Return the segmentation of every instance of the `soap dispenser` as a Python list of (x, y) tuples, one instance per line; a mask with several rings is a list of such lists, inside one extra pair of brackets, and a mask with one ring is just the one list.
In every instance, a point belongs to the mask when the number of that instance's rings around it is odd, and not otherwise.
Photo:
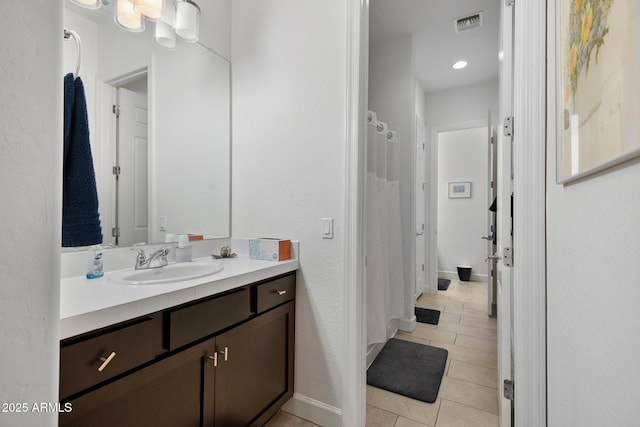
[(189, 244), (189, 240), (188, 235), (182, 234), (184, 235), (179, 235), (178, 240), (178, 246), (176, 247), (175, 254), (176, 262), (192, 262), (192, 252), (191, 247)]
[(103, 269), (103, 253), (101, 245), (95, 245), (90, 248), (89, 253), (89, 258), (88, 269), (86, 274), (86, 278), (89, 279), (101, 278), (104, 274)]

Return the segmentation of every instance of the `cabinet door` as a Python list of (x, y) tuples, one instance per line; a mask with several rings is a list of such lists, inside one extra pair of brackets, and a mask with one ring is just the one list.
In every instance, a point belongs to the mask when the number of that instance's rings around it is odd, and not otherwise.
[(293, 393), (294, 303), (290, 302), (261, 316), (255, 318), (221, 335), (216, 338), (216, 349), (218, 353), (218, 365), (216, 369), (215, 388), (215, 425), (227, 427), (243, 427), (251, 425), (262, 425)]
[(212, 426), (215, 369), (209, 357), (214, 351), (214, 339), (207, 341), (160, 361), (72, 400), (73, 410), (68, 413), (62, 413), (59, 420), (61, 426), (96, 427), (132, 426), (139, 427), (147, 426), (180, 427)]

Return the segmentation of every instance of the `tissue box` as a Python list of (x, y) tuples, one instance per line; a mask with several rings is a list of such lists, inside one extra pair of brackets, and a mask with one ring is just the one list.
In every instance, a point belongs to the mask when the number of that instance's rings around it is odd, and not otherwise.
[(277, 239), (264, 238), (260, 239), (249, 239), (249, 254), (250, 258), (254, 259), (276, 261), (281, 261), (291, 259), (291, 245), (290, 240), (283, 240)]

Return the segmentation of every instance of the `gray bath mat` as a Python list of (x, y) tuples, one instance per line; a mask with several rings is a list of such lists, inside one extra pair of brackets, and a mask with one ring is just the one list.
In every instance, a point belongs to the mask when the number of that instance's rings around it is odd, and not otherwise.
[(372, 386), (386, 390), (412, 398), (430, 403), (435, 402), (444, 372), (448, 353), (447, 350), (417, 343), (392, 338), (385, 345), (376, 359), (367, 371), (367, 383)]
[(439, 310), (427, 309), (428, 308), (415, 307), (415, 313), (417, 321), (421, 323), (425, 323), (434, 325), (438, 324), (441, 312)]
[(449, 279), (438, 279), (438, 290), (441, 290), (446, 291), (448, 288), (451, 282), (451, 280)]

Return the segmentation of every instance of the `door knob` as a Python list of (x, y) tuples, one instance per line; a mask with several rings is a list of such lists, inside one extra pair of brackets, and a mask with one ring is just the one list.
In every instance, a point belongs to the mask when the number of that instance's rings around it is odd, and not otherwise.
[(489, 260), (494, 261), (501, 260), (503, 256), (496, 254), (488, 256), (487, 256), (484, 258), (486, 263), (488, 263), (491, 261)]

